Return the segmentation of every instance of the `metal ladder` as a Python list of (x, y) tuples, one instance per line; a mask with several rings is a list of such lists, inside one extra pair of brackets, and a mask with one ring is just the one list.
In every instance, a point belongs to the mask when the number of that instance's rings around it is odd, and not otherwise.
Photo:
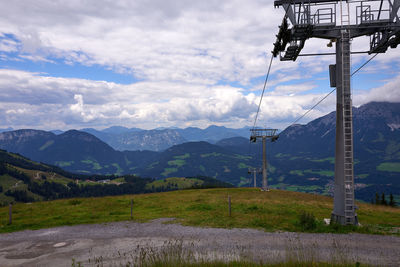
[(344, 8), (343, 5), (343, 1), (341, 0), (340, 3), (341, 22), (341, 26), (348, 25), (350, 25), (350, 9), (349, 2), (347, 2), (346, 7), (348, 8)]
[(343, 96), (344, 140), (344, 151), (345, 155), (344, 162), (344, 175), (345, 197), (345, 224), (355, 224), (355, 215), (354, 190), (354, 179), (353, 156), (353, 138), (352, 115), (351, 83), (351, 79), (350, 70), (351, 66), (350, 49), (350, 32), (347, 30), (342, 30), (341, 36), (342, 40), (342, 80)]

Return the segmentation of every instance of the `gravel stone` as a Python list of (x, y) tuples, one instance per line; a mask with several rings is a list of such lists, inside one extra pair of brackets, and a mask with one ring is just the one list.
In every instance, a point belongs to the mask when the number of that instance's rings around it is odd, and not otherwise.
[(313, 259), (322, 261), (341, 262), (347, 261), (353, 263), (358, 262), (382, 266), (399, 266), (400, 260), (400, 237), (392, 236), (353, 234), (323, 234), (280, 232), (269, 233), (253, 229), (227, 229), (190, 227), (172, 223), (170, 219), (163, 218), (146, 223), (139, 223), (130, 221), (100, 224), (68, 226), (37, 230), (29, 230), (5, 234), (0, 234), (0, 265), (5, 267), (12, 266), (71, 266), (72, 259), (86, 266), (95, 266), (94, 261), (100, 259), (104, 266), (118, 266), (125, 263), (138, 256), (140, 249), (151, 251), (171, 251), (171, 253), (183, 252), (196, 258), (210, 260), (217, 259), (227, 261), (241, 259), (265, 263), (284, 261), (290, 259), (298, 259), (302, 260)]

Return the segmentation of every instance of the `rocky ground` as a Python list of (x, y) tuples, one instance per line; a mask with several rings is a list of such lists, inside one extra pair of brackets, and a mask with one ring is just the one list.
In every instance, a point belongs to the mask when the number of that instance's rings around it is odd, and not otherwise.
[(353, 263), (358, 262), (384, 266), (398, 266), (400, 259), (400, 237), (356, 234), (334, 234), (282, 233), (269, 233), (252, 229), (223, 229), (190, 227), (167, 223), (169, 219), (160, 219), (148, 223), (122, 222), (102, 224), (69, 226), (31, 231), (24, 231), (0, 235), (0, 258), (1, 266), (71, 266), (72, 262), (80, 263), (84, 266), (96, 266), (99, 262), (105, 266), (117, 266), (128, 263), (148, 261), (170, 257), (180, 256), (186, 259), (210, 260), (215, 259), (229, 260), (240, 259), (261, 262), (274, 262), (292, 259), (306, 260), (312, 258), (323, 261), (340, 262), (348, 261)]

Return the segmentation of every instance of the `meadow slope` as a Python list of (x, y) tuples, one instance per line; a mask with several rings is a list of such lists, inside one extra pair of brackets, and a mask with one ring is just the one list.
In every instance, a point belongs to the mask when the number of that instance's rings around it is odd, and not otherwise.
[[(248, 188), (232, 188), (228, 189), (216, 189), (184, 190), (168, 192), (95, 198), (79, 198), (21, 204), (21, 203), (13, 205), (13, 221), (11, 225), (8, 224), (8, 213), (9, 207), (0, 207), (0, 233), (11, 232), (29, 229), (37, 229), (68, 225), (100, 223), (130, 220), (130, 203), (133, 198), (133, 219), (138, 222), (144, 222), (160, 218), (174, 218), (176, 222), (183, 225), (224, 228), (255, 228), (270, 232), (275, 231), (339, 232), (343, 233), (350, 232), (386, 234), (399, 235), (400, 223), (400, 209), (390, 207), (359, 203), (358, 218), (363, 227), (353, 227), (325, 226), (322, 222), (323, 218), (329, 218), (332, 210), (332, 198), (318, 195), (278, 190), (272, 190), (268, 192), (262, 192), (258, 189)], [(299, 216), (303, 211), (311, 213), (316, 217), (316, 226), (311, 229), (305, 230), (299, 223)], [(232, 215), (229, 217), (228, 206), (228, 195), (232, 201)]]

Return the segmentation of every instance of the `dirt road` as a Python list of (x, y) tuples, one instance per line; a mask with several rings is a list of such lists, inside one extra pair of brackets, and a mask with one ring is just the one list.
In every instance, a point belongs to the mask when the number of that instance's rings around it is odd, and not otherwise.
[(353, 234), (342, 235), (336, 234), (276, 233), (269, 233), (252, 229), (221, 229), (188, 227), (175, 224), (164, 224), (169, 219), (161, 219), (148, 223), (123, 222), (103, 224), (70, 226), (32, 231), (25, 231), (0, 235), (0, 266), (71, 266), (72, 261), (80, 262), (85, 266), (95, 266), (94, 262), (101, 262), (106, 266), (115, 266), (136, 260), (146, 254), (178, 254), (193, 258), (230, 260), (239, 258), (243, 259), (267, 262), (276, 262), (292, 258), (303, 259), (312, 258), (327, 261), (336, 261), (341, 262), (345, 260), (383, 266), (399, 266), (400, 260), (400, 237)]

